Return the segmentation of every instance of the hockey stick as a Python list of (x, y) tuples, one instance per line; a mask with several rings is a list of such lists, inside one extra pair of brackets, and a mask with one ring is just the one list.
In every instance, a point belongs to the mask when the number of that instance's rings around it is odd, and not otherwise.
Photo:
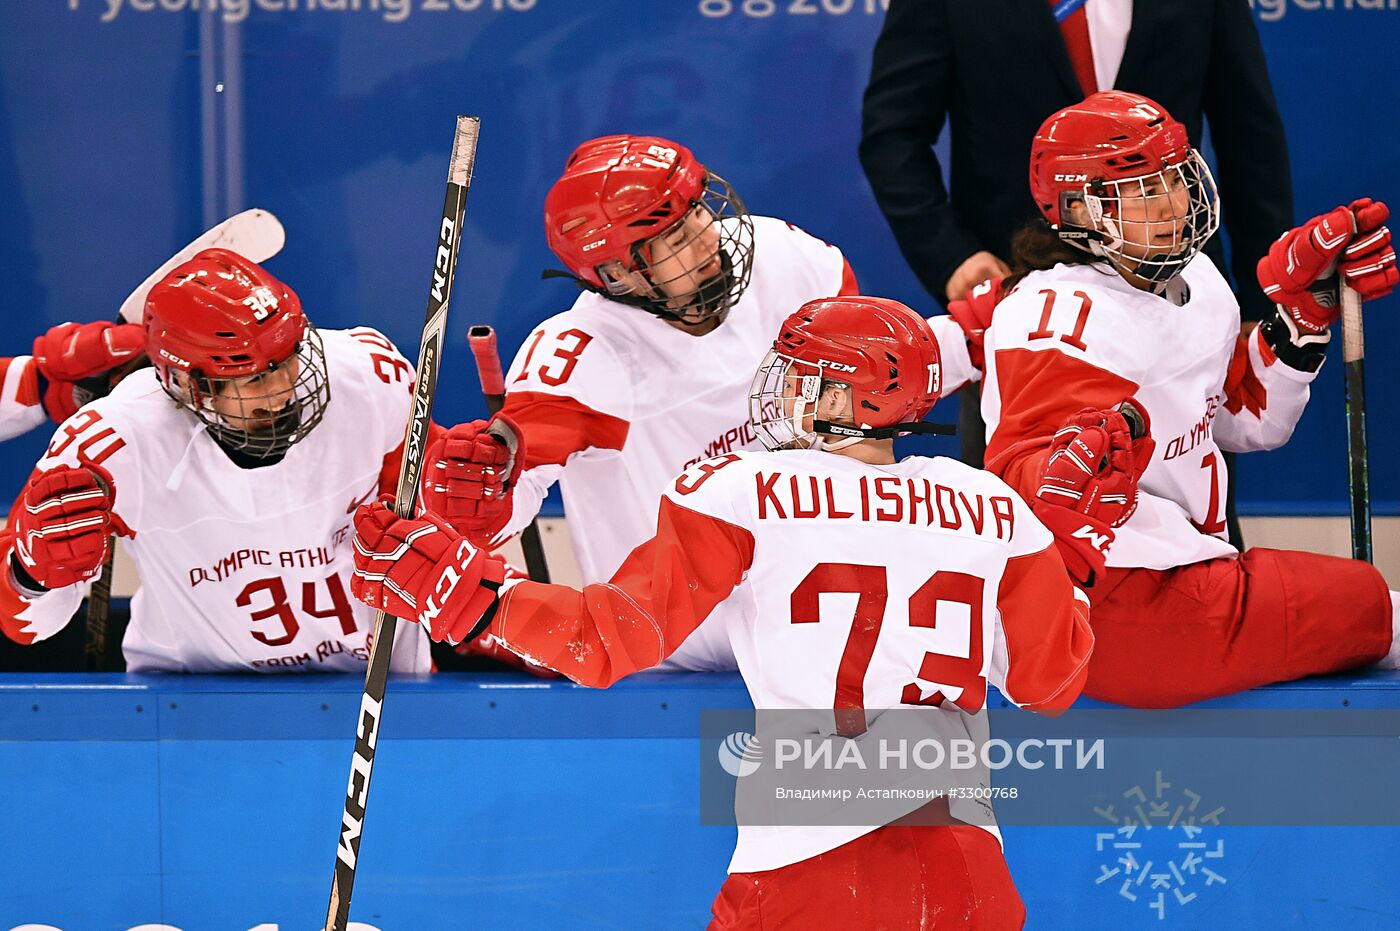
[[(88, 595), (84, 647), (85, 667), (88, 672), (99, 672), (104, 671), (116, 535), (111, 533), (108, 538), (108, 549), (99, 575), (93, 582)], [(97, 471), (93, 469), (92, 474), (105, 494), (111, 497), (111, 488)]]
[(1351, 542), (1353, 559), (1372, 562), (1371, 498), (1369, 489), (1367, 440), (1365, 424), (1364, 339), (1360, 295), (1343, 281), (1340, 287), (1342, 339), (1345, 380), (1345, 406), (1348, 440)]
[[(227, 248), (255, 262), (262, 262), (275, 256), (285, 243), (285, 232), (278, 218), (269, 211), (250, 209), (235, 215), (206, 231), (179, 251), (148, 276), (120, 305), (119, 320), (136, 324), (143, 322), (145, 298), (155, 285), (176, 267), (207, 248)], [(108, 551), (99, 577), (94, 581), (88, 596), (84, 652), (87, 671), (102, 671), (104, 667), (116, 540), (114, 536), (109, 539)], [(100, 391), (84, 382), (80, 387), (86, 388), (92, 397), (97, 397), (139, 363), (129, 363), (127, 367), (97, 376), (90, 380), (101, 387)]]
[[(468, 330), (468, 341), (474, 356), (488, 413), (493, 415), (501, 409), (504, 403), (505, 391), (504, 379), (494, 329), (488, 325), (476, 325)], [(549, 583), (550, 576), (537, 521), (532, 519), (519, 536), (529, 578), (534, 581)]]
[(179, 251), (143, 281), (123, 302), (120, 309), (120, 319), (130, 323), (141, 323), (144, 315), (144, 305), (147, 294), (165, 275), (203, 250), (211, 248), (227, 248), (259, 264), (275, 256), (285, 244), (285, 232), (278, 218), (269, 211), (254, 208), (238, 213), (208, 230)]
[[(411, 413), (406, 429), (395, 507), (399, 516), (413, 516), (422, 468), (441, 357), (441, 350), (479, 132), (479, 117), (458, 116), (420, 346)], [(397, 619), (381, 610), (376, 613), (365, 684), (360, 706), (355, 745), (338, 842), (336, 863), (325, 927), (326, 931), (346, 931), (370, 783)]]

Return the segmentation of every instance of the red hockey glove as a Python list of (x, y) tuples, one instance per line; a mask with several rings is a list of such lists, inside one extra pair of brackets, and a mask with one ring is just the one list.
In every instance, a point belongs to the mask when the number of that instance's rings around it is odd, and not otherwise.
[(56, 422), (61, 422), (74, 413), (81, 405), (74, 395), (75, 382), (109, 372), (132, 360), (145, 349), (144, 328), (133, 324), (114, 324), (107, 322), (79, 324), (69, 322), (53, 327), (34, 341), (33, 353), (39, 372), (47, 383), (43, 399), (44, 411)]
[(479, 544), (486, 544), (505, 526), (511, 515), (511, 496), (524, 460), (524, 446), (521, 432), (507, 416), (497, 414), (489, 423), (481, 420), (455, 426), (428, 450), (423, 483), (423, 503), (426, 508), (442, 516), (457, 530)]
[(985, 331), (991, 324), (993, 311), (1000, 298), (1002, 278), (992, 278), (972, 288), (965, 299), (951, 301), (948, 305), (948, 313), (962, 329), (967, 338), (971, 361), (979, 371), (985, 371), (985, 356), (984, 341)]
[(1400, 279), (1390, 232), (1384, 224), (1389, 215), (1388, 207), (1382, 202), (1362, 198), (1348, 205), (1356, 219), (1356, 234), (1345, 250), (1339, 263), (1339, 271), (1344, 281), (1360, 294), (1362, 300), (1372, 300), (1389, 295)]
[(377, 503), (361, 506), (354, 515), (354, 568), (351, 580), (352, 595), (372, 607), (422, 624), (433, 640), (455, 643), (475, 638), (483, 632), (496, 605), (496, 592), (504, 579), (505, 563), (501, 558), (477, 548), (443, 520), (430, 512), (419, 518), (399, 518), (392, 509), (393, 497), (385, 494)]
[(1150, 423), (1139, 405), (1125, 401), (1124, 411), (1087, 409), (1075, 415), (1055, 434), (1032, 508), (1037, 517), (1052, 531), (1071, 576), (1087, 586), (1103, 571), (1106, 552), (1114, 538), (1113, 529), (1127, 521), (1137, 506), (1137, 484), (1151, 454)]
[(1313, 219), (1281, 236), (1257, 265), (1257, 278), (1265, 293), (1282, 308), (1288, 322), (1300, 339), (1321, 334), (1335, 322), (1340, 312), (1335, 273), (1340, 267), (1343, 277), (1367, 299), (1383, 296), (1394, 286), (1396, 277), (1394, 253), (1384, 221), (1389, 215), (1385, 204), (1364, 198)]
[(22, 506), (15, 512), (15, 555), (30, 578), (49, 589), (63, 588), (92, 578), (99, 573), (107, 555), (113, 520), (114, 487), (110, 474), (100, 466), (80, 467), (59, 466), (34, 478), (23, 491)]

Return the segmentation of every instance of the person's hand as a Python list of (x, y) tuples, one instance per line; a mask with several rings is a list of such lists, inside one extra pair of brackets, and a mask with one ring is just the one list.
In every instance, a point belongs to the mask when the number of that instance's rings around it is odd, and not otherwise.
[(967, 338), (970, 360), (979, 371), (985, 371), (985, 358), (984, 339), (986, 329), (991, 325), (994, 307), (1000, 301), (1002, 278), (993, 278), (975, 285), (962, 300), (950, 300), (947, 308), (950, 315), (963, 331)]
[(430, 512), (416, 518), (401, 518), (392, 510), (393, 496), (385, 495), (377, 502), (359, 507), (354, 516), (354, 568), (350, 582), (353, 596), (376, 609), (422, 624), (432, 640), (454, 643), (476, 638), (485, 630), (487, 612), (496, 605), (496, 593), (505, 578), (505, 563), (500, 557), (477, 548), (442, 519)]
[(100, 572), (107, 556), (113, 521), (114, 486), (110, 475), (99, 466), (73, 467), (62, 465), (35, 476), (23, 491), (21, 504), (14, 516), (15, 542), (14, 555), (30, 578), (49, 589), (63, 588), (92, 578)]
[(427, 453), (422, 486), (422, 503), (425, 508), (440, 515), (459, 532), (480, 543), (488, 542), (508, 523), (511, 513), (511, 494), (522, 467), (524, 452), (520, 431), (508, 417), (498, 414), (489, 422), (480, 420), (455, 426), (433, 445)]
[(47, 384), (42, 401), (45, 411), (54, 422), (61, 423), (81, 407), (74, 393), (75, 384), (84, 379), (110, 372), (131, 361), (145, 349), (144, 328), (133, 324), (114, 324), (106, 321), (81, 324), (68, 322), (55, 326), (35, 340), (32, 353), (39, 372)]
[(962, 300), (974, 286), (989, 279), (1005, 277), (1011, 274), (1011, 269), (1000, 259), (986, 250), (975, 253), (962, 262), (950, 277), (944, 290), (949, 301)]
[(1384, 225), (1389, 210), (1384, 203), (1363, 198), (1314, 218), (1281, 236), (1257, 264), (1257, 278), (1262, 289), (1282, 310), (1291, 328), (1301, 337), (1318, 336), (1334, 324), (1340, 313), (1336, 272), (1366, 300), (1387, 295), (1396, 283), (1395, 256), (1389, 231)]
[(1348, 205), (1356, 219), (1357, 230), (1339, 262), (1338, 269), (1343, 281), (1357, 292), (1363, 300), (1373, 300), (1390, 294), (1400, 280), (1391, 234), (1384, 222), (1389, 216), (1388, 207), (1382, 202), (1362, 198)]
[(1107, 551), (1114, 538), (1113, 528), (1123, 525), (1137, 508), (1138, 481), (1151, 455), (1148, 419), (1138, 404), (1126, 401), (1123, 410), (1084, 410), (1070, 418), (1054, 436), (1031, 510), (1053, 534), (1071, 576), (1086, 586), (1103, 570)]

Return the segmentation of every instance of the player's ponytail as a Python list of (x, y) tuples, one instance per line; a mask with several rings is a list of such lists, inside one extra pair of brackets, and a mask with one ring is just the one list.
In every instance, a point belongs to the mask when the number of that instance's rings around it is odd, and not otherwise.
[(1007, 294), (1030, 272), (1051, 269), (1058, 264), (1088, 264), (1097, 260), (1094, 256), (1069, 244), (1058, 235), (1042, 217), (1035, 217), (1015, 233), (1010, 243), (1010, 255), (1012, 274), (1006, 277), (1001, 286), (1001, 295)]

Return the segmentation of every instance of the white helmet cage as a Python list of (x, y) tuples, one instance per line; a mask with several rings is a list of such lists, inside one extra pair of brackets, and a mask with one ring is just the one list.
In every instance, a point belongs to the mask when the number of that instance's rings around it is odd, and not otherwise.
[[(644, 308), (662, 317), (676, 319), (688, 325), (696, 325), (725, 314), (739, 301), (751, 278), (754, 247), (754, 228), (752, 218), (734, 188), (720, 176), (710, 172), (700, 196), (678, 220), (648, 239), (633, 246), (631, 268), (616, 262), (598, 266), (597, 271), (606, 284), (609, 295)], [(718, 257), (721, 269), (715, 274), (702, 279), (699, 270), (711, 261), (711, 257), (701, 256), (695, 266), (684, 268), (667, 279), (658, 279), (649, 262), (650, 243), (678, 226), (693, 231), (686, 239), (671, 246), (676, 252), (683, 251), (710, 227), (705, 224), (687, 224), (692, 214), (706, 212), (718, 231)], [(682, 306), (671, 306), (662, 285), (681, 282), (693, 294)]]
[[(1187, 263), (1200, 252), (1219, 227), (1219, 199), (1215, 182), (1208, 166), (1194, 147), (1182, 161), (1157, 171), (1122, 179), (1094, 181), (1085, 184), (1081, 197), (1097, 235), (1084, 244), (1082, 232), (1078, 237), (1067, 230), (1062, 236), (1068, 242), (1105, 258), (1121, 272), (1127, 272), (1163, 287), (1180, 273)], [(1131, 200), (1172, 204), (1171, 197), (1175, 190), (1184, 190), (1188, 195), (1186, 211), (1180, 214), (1173, 208), (1168, 215), (1154, 215), (1145, 222), (1125, 224), (1122, 219), (1124, 202)], [(1150, 241), (1146, 230), (1172, 225), (1173, 237), (1170, 243)], [(1143, 231), (1142, 239), (1130, 237), (1129, 226)], [(1142, 255), (1128, 254), (1124, 246), (1131, 246)], [(1061, 218), (1066, 217), (1068, 204), (1061, 203)]]
[[(863, 437), (846, 437), (832, 440), (804, 426), (807, 417), (816, 418), (816, 406), (824, 391), (833, 386), (849, 389), (849, 385), (841, 380), (826, 377), (825, 366), (797, 359), (774, 348), (769, 351), (757, 369), (749, 396), (750, 420), (765, 448), (771, 451), (786, 449), (815, 449), (834, 451), (862, 441)], [(791, 414), (785, 413), (787, 402), (791, 402)]]
[[(207, 425), (210, 433), (221, 445), (254, 458), (269, 458), (283, 455), (290, 447), (306, 437), (320, 422), (329, 403), (330, 393), (324, 349), (320, 335), (308, 320), (305, 333), (291, 356), (258, 374), (236, 379), (209, 379), (194, 371), (177, 381), (173, 376), (162, 383), (168, 395)], [(298, 365), (297, 372), (288, 388), (276, 393), (249, 391), (249, 383), (293, 361)], [(230, 416), (219, 411), (214, 398), (221, 395), (237, 399), (237, 413)]]

